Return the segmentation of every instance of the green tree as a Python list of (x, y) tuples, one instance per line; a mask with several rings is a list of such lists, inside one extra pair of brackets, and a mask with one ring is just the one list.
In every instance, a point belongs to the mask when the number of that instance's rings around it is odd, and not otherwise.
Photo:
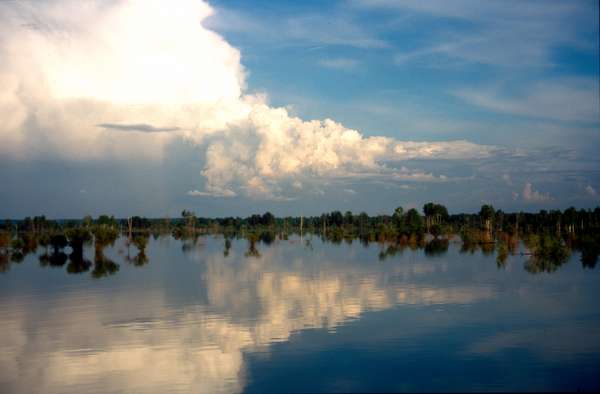
[(392, 216), (392, 223), (396, 230), (397, 234), (402, 234), (404, 231), (404, 211), (402, 207), (397, 207), (394, 211), (393, 215)]
[(339, 227), (343, 225), (343, 216), (341, 212), (339, 211), (334, 211), (330, 213), (328, 222), (332, 224), (330, 225), (334, 225)]
[(563, 216), (563, 221), (565, 225), (567, 233), (572, 234), (575, 232), (575, 227), (577, 220), (577, 212), (575, 208), (574, 207), (570, 207), (564, 211)]
[(82, 222), (84, 227), (88, 228), (91, 227), (92, 223), (93, 223), (93, 219), (91, 215), (87, 215), (83, 218)]
[(430, 202), (423, 205), (423, 212), (425, 216), (426, 220), (426, 226), (428, 231), (430, 231), (430, 227), (434, 225), (440, 225), (447, 221), (449, 217), (448, 212), (446, 207), (440, 204)]
[(117, 227), (117, 222), (114, 216), (102, 215), (100, 215), (96, 221), (96, 225), (97, 224), (101, 226), (113, 227)]
[(68, 244), (68, 240), (64, 234), (55, 234), (51, 236), (50, 240), (50, 244), (53, 249), (53, 254), (57, 254), (59, 253), (61, 249), (65, 248)]
[(429, 233), (435, 238), (437, 239), (443, 232), (442, 226), (438, 224), (433, 224), (430, 228), (430, 229)]
[(261, 218), (261, 224), (265, 226), (271, 226), (275, 223), (275, 219), (274, 215), (270, 212), (267, 212), (263, 214)]
[(495, 215), (495, 211), (492, 205), (483, 205), (480, 210), (479, 215), (483, 225), (486, 231), (490, 232), (491, 230)]
[(353, 215), (351, 211), (346, 211), (344, 215), (344, 225), (348, 226), (352, 226), (354, 221), (354, 219)]
[(421, 216), (416, 209), (413, 208), (408, 211), (404, 217), (404, 223), (405, 231), (409, 234), (415, 234), (419, 235), (423, 233), (424, 229), (423, 228), (423, 221)]
[(196, 215), (192, 212), (184, 209), (181, 214), (181, 215), (185, 221), (187, 228), (188, 232), (195, 232)]
[(361, 212), (358, 216), (358, 220), (361, 234), (365, 232), (368, 227), (369, 223), (369, 217), (366, 212)]

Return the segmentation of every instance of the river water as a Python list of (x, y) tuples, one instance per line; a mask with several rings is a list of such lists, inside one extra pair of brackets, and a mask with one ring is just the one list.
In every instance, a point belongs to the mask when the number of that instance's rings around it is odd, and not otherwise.
[(276, 392), (589, 390), (600, 389), (600, 270), (582, 266), (577, 252), (562, 266), (536, 273), (526, 270), (528, 256), (514, 255), (498, 265), (495, 253), (461, 252), (460, 244), (451, 242), (447, 250), (429, 251), (407, 249), (385, 254), (383, 245), (352, 243), (331, 244), (314, 237), (277, 240), (269, 245), (259, 242), (250, 252), (246, 240), (232, 240), (230, 250), (225, 250), (222, 236), (208, 236), (184, 242), (166, 236), (150, 239), (143, 259), (133, 245), (128, 248), (123, 238), (105, 250), (103, 262), (94, 264), (94, 248), (84, 250), (91, 266), (45, 260), (41, 249), (0, 273), (0, 393), (55, 393), (110, 392), (145, 393), (196, 392), (203, 393)]

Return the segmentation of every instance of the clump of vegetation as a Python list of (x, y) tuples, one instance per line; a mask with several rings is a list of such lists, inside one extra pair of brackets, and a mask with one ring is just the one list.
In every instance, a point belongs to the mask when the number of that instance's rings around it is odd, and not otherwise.
[(95, 245), (96, 248), (104, 248), (108, 246), (113, 245), (119, 235), (118, 230), (114, 227), (110, 227), (102, 225), (94, 227), (91, 231), (94, 237)]
[(223, 255), (224, 257), (228, 257), (232, 246), (231, 240), (229, 238), (225, 238)]
[(497, 255), (496, 260), (498, 268), (506, 267), (505, 266), (509, 253), (509, 249), (506, 242), (502, 240), (498, 242), (497, 247)]
[(582, 238), (578, 245), (581, 251), (581, 262), (584, 267), (589, 268), (593, 268), (596, 266), (600, 252), (600, 235), (597, 234), (593, 235), (589, 234), (582, 237)]
[(247, 237), (248, 243), (248, 248), (244, 255), (247, 257), (260, 257), (260, 253), (256, 247), (256, 242), (258, 241), (258, 237), (256, 234), (252, 233)]
[(531, 234), (527, 239), (526, 244), (531, 252), (530, 258), (525, 265), (525, 269), (529, 272), (535, 273), (544, 272), (553, 272), (559, 267), (566, 262), (570, 254), (569, 249), (560, 238), (546, 234), (541, 235)]
[(146, 249), (148, 242), (148, 234), (137, 234), (133, 236), (131, 241), (138, 250), (138, 254), (128, 261), (135, 263), (133, 265), (140, 266), (144, 265), (148, 263), (148, 258), (146, 254)]
[(425, 246), (424, 251), (427, 256), (439, 256), (444, 254), (447, 252), (449, 245), (448, 239), (441, 239), (435, 238), (428, 242)]
[[(116, 271), (116, 267), (108, 262), (103, 253), (104, 248), (113, 244), (121, 234), (129, 238), (127, 260), (139, 266), (147, 263), (146, 247), (150, 234), (156, 239), (163, 234), (171, 234), (177, 239), (183, 241), (182, 250), (187, 251), (201, 247), (201, 235), (206, 234), (221, 234), (225, 237), (224, 256), (230, 253), (231, 239), (248, 239), (247, 256), (260, 256), (257, 243), (269, 244), (287, 240), (289, 235), (296, 234), (309, 238), (314, 235), (326, 241), (335, 243), (360, 241), (365, 247), (374, 242), (381, 244), (380, 259), (390, 258), (408, 248), (413, 250), (423, 248), (427, 255), (445, 254), (450, 239), (456, 235), (462, 238), (461, 252), (474, 252), (479, 249), (485, 254), (496, 253), (498, 266), (504, 266), (509, 254), (514, 254), (520, 239), (525, 240), (532, 255), (526, 267), (533, 272), (554, 270), (575, 250), (581, 251), (581, 262), (585, 268), (594, 268), (598, 259), (600, 244), (600, 207), (593, 210), (578, 210), (572, 207), (565, 210), (507, 213), (485, 204), (476, 214), (449, 214), (445, 206), (430, 201), (419, 210), (398, 207), (390, 214), (369, 215), (364, 212), (358, 213), (334, 211), (317, 216), (277, 217), (271, 213), (257, 214), (245, 218), (237, 217), (209, 218), (199, 216), (194, 211), (184, 210), (179, 218), (150, 219), (137, 216), (119, 219), (104, 214), (94, 220), (90, 215), (80, 220), (50, 220), (42, 216), (29, 217), (22, 220), (0, 220), (0, 271), (7, 271), (11, 261), (18, 262), (41, 246), (46, 252), (39, 257), (40, 264), (47, 266), (63, 266), (66, 261), (65, 247), (70, 246), (72, 251), (68, 257), (71, 272), (83, 272), (90, 266), (84, 256), (84, 245), (95, 243), (95, 276), (102, 277)], [(137, 255), (130, 259), (129, 250), (130, 243), (138, 249)]]
[(9, 232), (5, 231), (0, 231), (0, 272), (6, 272), (9, 268), (9, 258), (10, 254), (9, 252), (9, 248), (11, 241), (11, 236)]

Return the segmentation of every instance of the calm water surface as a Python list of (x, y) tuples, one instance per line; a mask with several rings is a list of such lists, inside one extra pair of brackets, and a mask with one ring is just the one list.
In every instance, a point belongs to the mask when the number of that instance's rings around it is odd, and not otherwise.
[[(421, 250), (403, 252), (380, 261), (381, 245), (327, 244), (314, 237), (308, 246), (297, 238), (258, 246), (259, 256), (247, 256), (247, 241), (233, 241), (228, 256), (224, 256), (224, 238), (210, 236), (183, 243), (167, 236), (150, 241), (147, 250), (148, 261), (129, 259), (123, 238), (105, 252), (105, 256), (121, 266), (115, 274), (97, 278), (103, 272), (92, 264), (88, 272), (69, 274), (75, 267), (43, 265), (34, 254), (0, 274), (0, 393), (167, 392), (233, 393), (240, 392), (439, 391), (583, 390), (600, 389), (600, 269), (583, 268), (576, 253), (554, 272), (533, 274), (524, 269), (527, 256), (511, 256), (504, 267), (497, 266), (495, 254), (461, 253), (459, 245), (451, 244), (447, 252), (432, 256)], [(93, 263), (94, 251), (90, 247), (85, 253)]]

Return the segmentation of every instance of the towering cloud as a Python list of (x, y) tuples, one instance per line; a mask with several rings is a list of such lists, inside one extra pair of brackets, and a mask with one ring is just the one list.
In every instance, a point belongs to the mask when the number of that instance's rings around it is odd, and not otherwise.
[(382, 176), (393, 179), (399, 175), (410, 178), (410, 170), (384, 164), (415, 158), (446, 159), (488, 157), (495, 148), (462, 141), (435, 143), (398, 141), (387, 137), (366, 137), (332, 120), (305, 121), (290, 115), (285, 109), (269, 107), (266, 97), (245, 93), (245, 72), (240, 60), (240, 53), (217, 34), (203, 27), (202, 22), (214, 12), (207, 3), (199, 0), (180, 0), (173, 4), (158, 0), (96, 1), (83, 2), (67, 0), (40, 3), (0, 2), (0, 99), (0, 155), (23, 160), (48, 156), (72, 160), (90, 160), (119, 158), (161, 160), (165, 145), (175, 138), (182, 138), (206, 150), (206, 162), (201, 174), (205, 180), (204, 190), (189, 193), (193, 195), (233, 196), (240, 194), (261, 198), (283, 198), (286, 185), (297, 185), (314, 178)]
[(2, 60), (0, 68), (0, 112), (5, 120), (0, 128), (0, 148), (3, 153), (25, 158), (33, 154), (47, 154), (78, 159), (139, 155), (160, 158), (163, 145), (171, 136), (129, 134), (120, 132), (141, 124), (157, 130), (185, 129), (190, 133), (208, 133), (226, 128), (228, 122), (246, 116), (249, 107), (240, 99), (244, 82), (244, 73), (238, 52), (217, 35), (203, 28), (200, 23), (212, 12), (207, 4), (197, 1), (179, 1), (175, 7), (167, 6), (164, 2), (135, 0), (126, 2), (102, 2), (52, 1), (40, 3), (4, 2), (0, 5), (0, 56)]

